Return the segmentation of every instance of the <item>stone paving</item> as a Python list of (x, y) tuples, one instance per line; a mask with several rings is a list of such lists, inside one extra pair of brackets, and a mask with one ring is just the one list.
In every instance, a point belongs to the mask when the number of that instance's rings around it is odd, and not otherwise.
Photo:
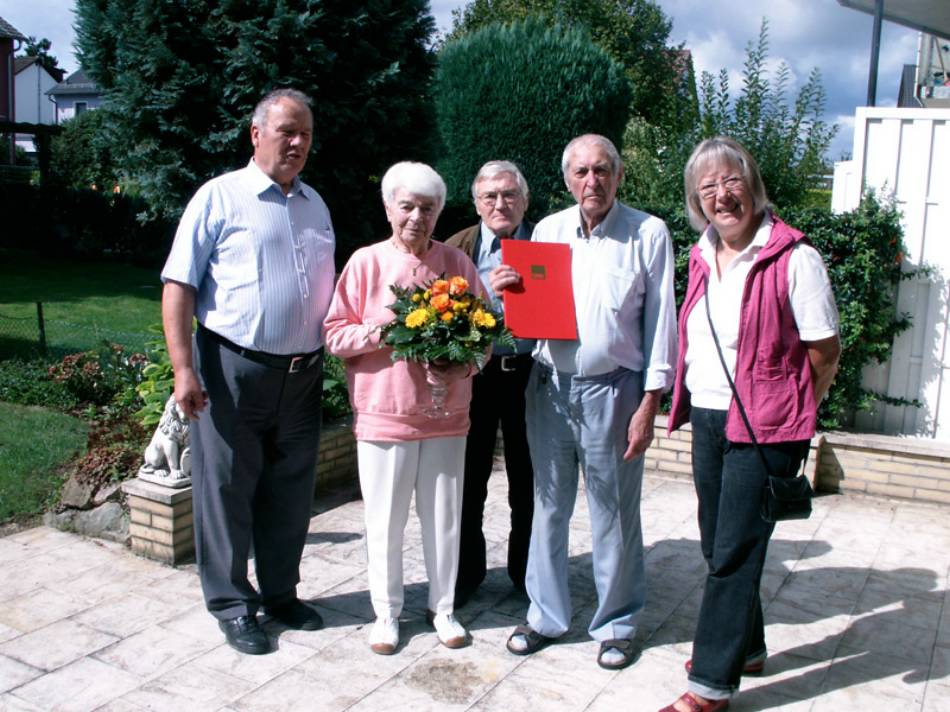
[[(698, 547), (694, 495), (689, 481), (646, 477), (643, 501), (649, 596), (638, 639), (644, 649), (637, 664), (621, 672), (606, 672), (595, 665), (597, 647), (584, 632), (593, 612), (587, 508), (581, 493), (572, 524), (571, 574), (575, 615), (571, 632), (561, 642), (525, 659), (508, 654), (503, 645), (512, 628), (523, 620), (527, 601), (511, 592), (504, 569), (506, 522), (505, 477), (493, 476), (486, 525), (492, 570), (478, 595), (456, 613), (472, 632), (474, 645), (458, 651), (444, 649), (424, 623), (425, 583), (419, 528), (411, 518), (405, 551), (407, 592), (402, 645), (393, 657), (374, 656), (365, 641), (372, 616), (366, 584), (361, 501), (353, 500), (314, 514), (302, 568), (301, 597), (314, 602), (327, 623), (320, 632), (291, 632), (271, 621), (266, 624), (279, 649), (269, 656), (243, 656), (230, 649), (203, 606), (194, 566), (174, 569), (134, 557), (123, 547), (39, 527), (0, 540), (0, 710), (129, 711), (148, 710), (258, 712), (301, 710), (450, 710), (556, 712), (655, 712), (685, 690), (684, 670), (701, 592), (704, 565)], [(950, 519), (947, 508), (884, 499), (826, 496), (817, 499), (811, 520), (779, 524), (773, 539), (762, 587), (770, 654), (764, 677), (746, 679), (730, 710), (895, 710), (950, 711)]]

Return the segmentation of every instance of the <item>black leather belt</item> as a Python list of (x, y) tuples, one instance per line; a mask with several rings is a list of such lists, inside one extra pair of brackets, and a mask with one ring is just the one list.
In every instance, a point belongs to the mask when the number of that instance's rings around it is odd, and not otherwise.
[(289, 373), (295, 373), (303, 371), (315, 365), (321, 360), (323, 353), (323, 348), (306, 354), (294, 355), (279, 355), (247, 349), (234, 343), (199, 323), (198, 328), (204, 335), (221, 346), (247, 359), (260, 364)]
[(531, 359), (531, 354), (527, 353), (525, 354), (515, 354), (496, 356), (492, 356), (492, 361), (497, 361), (499, 368), (502, 372), (515, 372), (519, 363), (525, 363)]

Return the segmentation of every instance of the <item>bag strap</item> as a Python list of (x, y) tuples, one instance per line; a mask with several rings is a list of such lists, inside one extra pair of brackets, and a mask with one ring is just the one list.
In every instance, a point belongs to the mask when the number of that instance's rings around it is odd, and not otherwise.
[(722, 367), (732, 392), (735, 403), (757, 453), (768, 476), (772, 477), (772, 471), (759, 445), (744, 407), (740, 398), (732, 376), (726, 363), (712, 319), (709, 303), (709, 288), (708, 277), (704, 273), (703, 277), (704, 287), (704, 301), (707, 318), (711, 332)]

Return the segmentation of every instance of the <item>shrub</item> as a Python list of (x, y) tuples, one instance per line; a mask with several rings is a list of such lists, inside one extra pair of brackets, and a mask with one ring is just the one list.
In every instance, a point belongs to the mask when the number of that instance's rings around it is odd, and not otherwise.
[(344, 366), (342, 360), (332, 355), (327, 355), (324, 365), (323, 395), (322, 408), (324, 421), (335, 419), (348, 415), (351, 411), (349, 400)]
[(43, 359), (25, 360), (15, 359), (0, 360), (0, 401), (27, 406), (40, 406), (61, 411), (71, 411), (79, 405), (79, 400), (62, 384), (52, 379), (49, 374), (50, 363)]
[(136, 400), (135, 387), (141, 380), (146, 358), (143, 354), (126, 352), (123, 346), (115, 344), (104, 344), (100, 349), (67, 355), (59, 362), (49, 367), (48, 372), (51, 379), (60, 384), (82, 404), (97, 406), (117, 405), (123, 407), (131, 407)]
[(443, 46), (436, 74), (435, 97), (438, 127), (444, 147), (439, 168), (449, 188), (449, 201), (470, 204), (469, 186), (480, 165), (491, 159), (513, 159), (523, 171), (531, 189), (531, 213), (538, 216), (561, 204), (565, 191), (560, 164), (561, 151), (572, 137), (589, 132), (604, 134), (620, 148), (631, 101), (631, 87), (622, 66), (610, 58), (583, 29), (556, 25), (549, 29), (540, 18), (533, 18), (507, 25), (493, 24)]

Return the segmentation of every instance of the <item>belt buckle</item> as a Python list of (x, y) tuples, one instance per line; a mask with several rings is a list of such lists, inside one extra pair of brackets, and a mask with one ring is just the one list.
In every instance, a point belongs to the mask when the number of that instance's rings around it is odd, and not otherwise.
[(501, 372), (514, 372), (516, 368), (513, 362), (516, 358), (516, 355), (506, 355), (501, 356), (500, 367)]
[(287, 372), (292, 374), (301, 371), (304, 367), (305, 356), (296, 356), (291, 358), (290, 364)]

